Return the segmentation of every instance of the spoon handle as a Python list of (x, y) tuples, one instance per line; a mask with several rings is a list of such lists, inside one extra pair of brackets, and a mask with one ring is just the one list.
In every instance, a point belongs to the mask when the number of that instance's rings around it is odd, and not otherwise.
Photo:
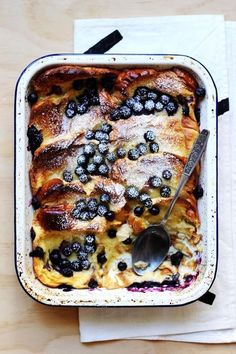
[(210, 134), (208, 130), (204, 129), (199, 135), (191, 151), (184, 169), (183, 174), (189, 177), (190, 177), (193, 171), (200, 159), (204, 151)]
[(182, 175), (179, 182), (175, 195), (174, 195), (170, 204), (160, 224), (160, 225), (164, 226), (165, 225), (170, 214), (182, 190), (193, 171), (200, 159), (205, 149), (208, 139), (209, 135), (209, 131), (204, 129), (199, 135), (191, 151), (187, 161)]

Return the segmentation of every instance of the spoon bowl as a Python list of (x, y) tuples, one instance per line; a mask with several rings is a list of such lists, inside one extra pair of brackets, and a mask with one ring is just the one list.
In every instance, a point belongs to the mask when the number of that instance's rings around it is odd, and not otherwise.
[[(135, 243), (132, 255), (133, 268), (136, 274), (142, 275), (146, 272), (153, 271), (163, 262), (169, 249), (170, 245), (170, 239), (169, 235), (166, 231), (160, 224), (156, 226), (151, 226), (146, 229), (140, 233)], [(140, 258), (140, 250), (142, 250), (142, 255)]]

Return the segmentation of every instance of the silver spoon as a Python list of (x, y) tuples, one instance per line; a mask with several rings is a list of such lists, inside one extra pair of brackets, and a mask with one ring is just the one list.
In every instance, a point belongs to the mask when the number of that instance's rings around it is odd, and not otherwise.
[(144, 273), (156, 270), (166, 257), (171, 244), (169, 235), (164, 227), (173, 208), (182, 190), (200, 159), (205, 149), (209, 135), (209, 131), (204, 129), (199, 135), (191, 151), (181, 177), (175, 194), (161, 222), (157, 225), (150, 226), (138, 235), (134, 244), (132, 252), (132, 266), (136, 274), (143, 275)]

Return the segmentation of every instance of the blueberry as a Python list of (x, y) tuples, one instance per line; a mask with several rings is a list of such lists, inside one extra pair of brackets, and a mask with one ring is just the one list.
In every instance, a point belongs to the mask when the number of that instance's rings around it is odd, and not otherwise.
[(67, 117), (68, 118), (73, 118), (76, 114), (77, 109), (76, 102), (74, 100), (70, 100), (72, 101), (69, 101), (67, 105), (65, 110), (65, 114)]
[(171, 171), (167, 170), (164, 170), (162, 173), (162, 177), (167, 180), (170, 180), (172, 176), (172, 175)]
[(198, 87), (195, 92), (196, 96), (199, 97), (204, 97), (206, 93), (206, 92), (205, 88), (201, 87)]
[(133, 107), (135, 103), (136, 102), (134, 98), (129, 98), (125, 101), (125, 105), (130, 108), (134, 108)]
[(78, 242), (76, 241), (72, 243), (71, 246), (73, 252), (78, 252), (81, 248), (81, 244)]
[(177, 266), (179, 266), (183, 257), (183, 253), (179, 251), (175, 253), (170, 256), (171, 261), (172, 265)]
[(80, 220), (84, 221), (88, 221), (90, 219), (89, 212), (87, 211), (82, 211), (80, 214)]
[(71, 109), (66, 109), (65, 113), (66, 117), (71, 119), (72, 118), (76, 115), (76, 111), (75, 111)]
[(61, 259), (60, 266), (61, 269), (66, 268), (70, 268), (71, 266), (71, 262), (67, 259)]
[(111, 221), (113, 221), (115, 218), (115, 213), (112, 211), (108, 211), (105, 215), (106, 220)]
[(112, 131), (112, 126), (110, 124), (106, 123), (102, 123), (101, 127), (101, 131), (108, 134)]
[(65, 257), (69, 257), (72, 253), (73, 251), (71, 247), (70, 243), (64, 240), (65, 241), (61, 241), (63, 242), (61, 243), (59, 248), (62, 253)]
[(88, 144), (84, 146), (83, 151), (85, 156), (89, 156), (90, 157), (94, 156), (95, 152), (95, 148), (94, 144)]
[(41, 206), (41, 205), (37, 197), (38, 196), (33, 196), (32, 201), (31, 199), (31, 204), (34, 210), (36, 210), (40, 208)]
[(147, 154), (148, 150), (148, 148), (146, 144), (144, 143), (139, 143), (136, 147), (138, 150), (140, 155), (144, 155)]
[(120, 109), (120, 112), (121, 118), (126, 119), (130, 118), (131, 114), (132, 113), (130, 108), (126, 106), (122, 106)]
[(147, 95), (147, 98), (152, 100), (155, 101), (159, 98), (158, 97), (157, 93), (153, 91), (149, 91)]
[(114, 121), (118, 121), (121, 117), (120, 110), (117, 108), (118, 109), (114, 109), (110, 114), (110, 120)]
[(87, 234), (85, 237), (85, 244), (90, 245), (95, 245), (95, 241), (96, 241), (95, 235), (91, 234)]
[(63, 179), (67, 182), (71, 182), (73, 180), (73, 176), (71, 172), (72, 171), (66, 170), (64, 170), (63, 173)]
[(110, 201), (110, 196), (108, 194), (104, 193), (100, 196), (100, 202), (103, 203), (109, 203)]
[(126, 152), (124, 148), (120, 147), (121, 148), (118, 148), (116, 153), (118, 158), (124, 158), (126, 156)]
[(108, 152), (107, 156), (106, 154), (106, 159), (110, 162), (112, 163), (116, 161), (117, 158), (115, 153), (113, 152)]
[(28, 142), (29, 144), (29, 149), (30, 149), (32, 153), (34, 153), (38, 147), (42, 144), (43, 140), (43, 137), (41, 132), (33, 125), (29, 127), (27, 131)]
[(167, 105), (170, 101), (170, 97), (167, 95), (164, 94), (160, 96), (160, 100), (162, 104), (163, 103), (165, 105)]
[(161, 187), (162, 183), (162, 179), (161, 178), (157, 176), (154, 176), (149, 179), (149, 183), (150, 187), (154, 188), (158, 188)]
[(128, 158), (131, 160), (137, 160), (140, 156), (139, 150), (135, 148), (133, 148), (129, 150), (128, 153)]
[(91, 140), (94, 139), (95, 135), (95, 134), (92, 130), (88, 130), (85, 135), (85, 136), (87, 140)]
[(107, 261), (107, 259), (104, 251), (103, 251), (97, 255), (97, 259), (98, 263), (102, 265), (103, 264)]
[(87, 168), (87, 172), (92, 175), (93, 174), (96, 172), (97, 168), (97, 166), (93, 163), (89, 163), (91, 164), (88, 164)]
[(157, 153), (159, 151), (159, 147), (158, 143), (153, 142), (152, 141), (149, 145), (150, 152), (153, 153)]
[(148, 142), (152, 142), (154, 141), (156, 137), (153, 131), (150, 130), (148, 131), (144, 134), (144, 139)]
[(97, 92), (93, 92), (90, 94), (89, 101), (90, 105), (93, 106), (98, 105), (100, 104), (99, 97)]
[(98, 169), (99, 174), (102, 176), (107, 176), (109, 172), (109, 169), (107, 165), (105, 164), (101, 164)]
[(63, 268), (59, 270), (61, 271), (60, 272), (63, 276), (68, 277), (72, 277), (73, 275), (73, 270), (70, 268)]
[(140, 96), (138, 95), (134, 95), (133, 98), (135, 101), (136, 102), (140, 102), (140, 104), (142, 100)]
[(155, 206), (152, 206), (149, 210), (150, 214), (154, 215), (158, 215), (160, 212), (160, 208), (159, 207), (154, 205)]
[(157, 112), (161, 112), (164, 108), (163, 102), (162, 104), (159, 100), (155, 105), (155, 108)]
[(120, 261), (117, 266), (120, 271), (123, 271), (127, 269), (127, 264), (124, 262)]
[(95, 245), (87, 245), (87, 243), (84, 247), (84, 251), (88, 254), (92, 254), (95, 253), (96, 249)]
[(196, 199), (198, 199), (202, 197), (204, 193), (204, 191), (201, 185), (199, 183), (194, 190), (193, 192), (193, 196), (194, 195)]
[(98, 150), (102, 155), (106, 155), (109, 150), (109, 148), (107, 144), (103, 142), (101, 142), (98, 146)]
[(52, 263), (52, 264), (56, 265), (60, 265), (59, 264), (61, 261), (61, 255), (58, 249), (53, 249), (51, 253), (50, 251), (49, 258)]
[(144, 107), (142, 103), (137, 101), (135, 101), (135, 102), (132, 109), (133, 109), (133, 112), (137, 115), (141, 115), (143, 113)]
[(86, 165), (87, 161), (87, 157), (83, 154), (82, 154), (78, 156), (77, 160), (77, 164), (81, 166), (82, 166)]
[(165, 108), (169, 116), (170, 116), (174, 115), (177, 111), (178, 110), (178, 106), (177, 104), (173, 102), (169, 102), (166, 106)]
[(85, 93), (82, 94), (77, 97), (78, 103), (79, 101), (79, 106), (86, 106), (88, 109), (89, 103), (90, 105), (89, 99), (89, 95)]
[(96, 212), (93, 212), (89, 211), (89, 216), (90, 220), (94, 219), (97, 215)]
[(145, 109), (147, 113), (152, 113), (154, 111), (155, 105), (154, 101), (150, 99), (146, 101), (144, 105), (144, 109)]
[(73, 89), (78, 90), (80, 90), (84, 85), (84, 80), (77, 79), (79, 80), (74, 80), (72, 84)]
[(88, 256), (87, 253), (82, 250), (81, 249), (78, 253), (77, 251), (77, 258), (81, 261), (86, 260)]
[(109, 140), (109, 135), (106, 133), (100, 130), (97, 130), (95, 133), (95, 139), (98, 141), (108, 142)]
[(98, 207), (98, 203), (96, 199), (97, 198), (90, 198), (87, 203), (87, 207), (89, 211), (96, 212)]
[(111, 238), (115, 238), (117, 233), (118, 232), (114, 229), (109, 229), (107, 233), (110, 239)]
[(166, 198), (170, 197), (171, 193), (171, 191), (170, 187), (166, 186), (162, 186), (160, 190), (160, 195), (165, 198)]
[(71, 214), (74, 218), (79, 219), (80, 217), (80, 211), (78, 209), (74, 208), (71, 213)]
[(38, 99), (38, 96), (36, 92), (31, 92), (27, 97), (27, 99), (30, 105), (32, 105), (36, 103)]
[(81, 271), (82, 269), (81, 262), (79, 260), (75, 260), (71, 262), (71, 267), (73, 271)]
[(134, 208), (134, 214), (139, 217), (143, 214), (144, 210), (145, 209), (141, 206), (138, 206)]
[(45, 253), (43, 249), (41, 247), (37, 246), (34, 250), (29, 253), (30, 258), (31, 257), (35, 257), (43, 259), (42, 258), (44, 257), (44, 253)]
[(77, 201), (76, 204), (76, 209), (80, 211), (82, 211), (86, 209), (87, 208), (87, 204), (86, 199), (81, 199)]
[(97, 212), (99, 216), (105, 216), (105, 215), (108, 211), (108, 209), (106, 205), (99, 205), (98, 208)]
[(138, 198), (139, 194), (139, 190), (134, 186), (130, 186), (126, 189), (126, 193), (125, 193), (127, 198), (131, 200), (134, 199)]
[(95, 289), (98, 285), (98, 283), (95, 279), (91, 278), (88, 284), (88, 287), (91, 289)]
[(36, 234), (33, 227), (31, 227), (30, 232), (30, 236), (32, 241), (35, 239), (36, 235)]
[(104, 162), (104, 158), (100, 155), (95, 155), (93, 158), (93, 164), (98, 165), (102, 164)]
[(123, 244), (128, 245), (132, 244), (132, 239), (129, 237), (123, 241), (122, 242)]
[(141, 87), (143, 86), (139, 87), (136, 89), (134, 94), (135, 96), (138, 95), (142, 101), (146, 100), (147, 98), (147, 97), (149, 90), (147, 87)]
[(101, 79), (101, 84), (106, 90), (111, 91), (112, 91), (113, 87), (115, 82), (116, 76), (112, 75), (113, 74), (109, 74), (105, 76)]
[(184, 105), (182, 108), (182, 112), (184, 116), (188, 116), (189, 114), (189, 109), (188, 105)]
[(150, 197), (147, 193), (142, 193), (139, 195), (139, 199), (140, 201), (145, 207), (150, 208), (152, 207), (152, 201)]
[(77, 166), (74, 172), (75, 172), (76, 175), (79, 176), (85, 173), (85, 169), (81, 166)]

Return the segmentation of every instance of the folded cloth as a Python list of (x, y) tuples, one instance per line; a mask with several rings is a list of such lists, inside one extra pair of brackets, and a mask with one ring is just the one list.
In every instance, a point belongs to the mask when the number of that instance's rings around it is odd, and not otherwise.
[[(120, 308), (100, 309), (95, 308), (79, 310), (81, 341), (85, 342), (127, 338), (157, 339), (203, 342), (224, 342), (235, 341), (236, 334), (236, 306), (234, 272), (236, 261), (234, 255), (235, 245), (233, 241), (234, 233), (231, 223), (231, 215), (235, 207), (233, 202), (236, 195), (236, 188), (233, 183), (236, 175), (236, 165), (232, 160), (234, 136), (236, 132), (231, 114), (234, 110), (233, 101), (230, 112), (219, 117), (219, 249), (219, 261), (217, 277), (211, 291), (216, 294), (216, 299), (212, 306), (197, 302), (193, 304), (177, 308), (136, 308), (124, 309)], [(204, 64), (210, 71), (216, 83), (218, 90), (219, 100), (228, 97), (228, 76), (227, 67), (229, 71), (230, 97), (235, 97), (235, 89), (233, 85), (236, 79), (235, 63), (236, 45), (235, 37), (236, 31), (235, 23), (227, 24), (227, 43), (225, 39), (225, 24), (223, 16), (208, 15), (204, 16), (184, 16), (148, 18), (75, 20), (75, 41), (74, 46), (75, 52), (83, 52), (115, 29), (119, 29), (124, 39), (108, 52), (117, 53), (152, 53), (183, 54), (192, 56)], [(226, 42), (228, 60), (226, 62)]]

